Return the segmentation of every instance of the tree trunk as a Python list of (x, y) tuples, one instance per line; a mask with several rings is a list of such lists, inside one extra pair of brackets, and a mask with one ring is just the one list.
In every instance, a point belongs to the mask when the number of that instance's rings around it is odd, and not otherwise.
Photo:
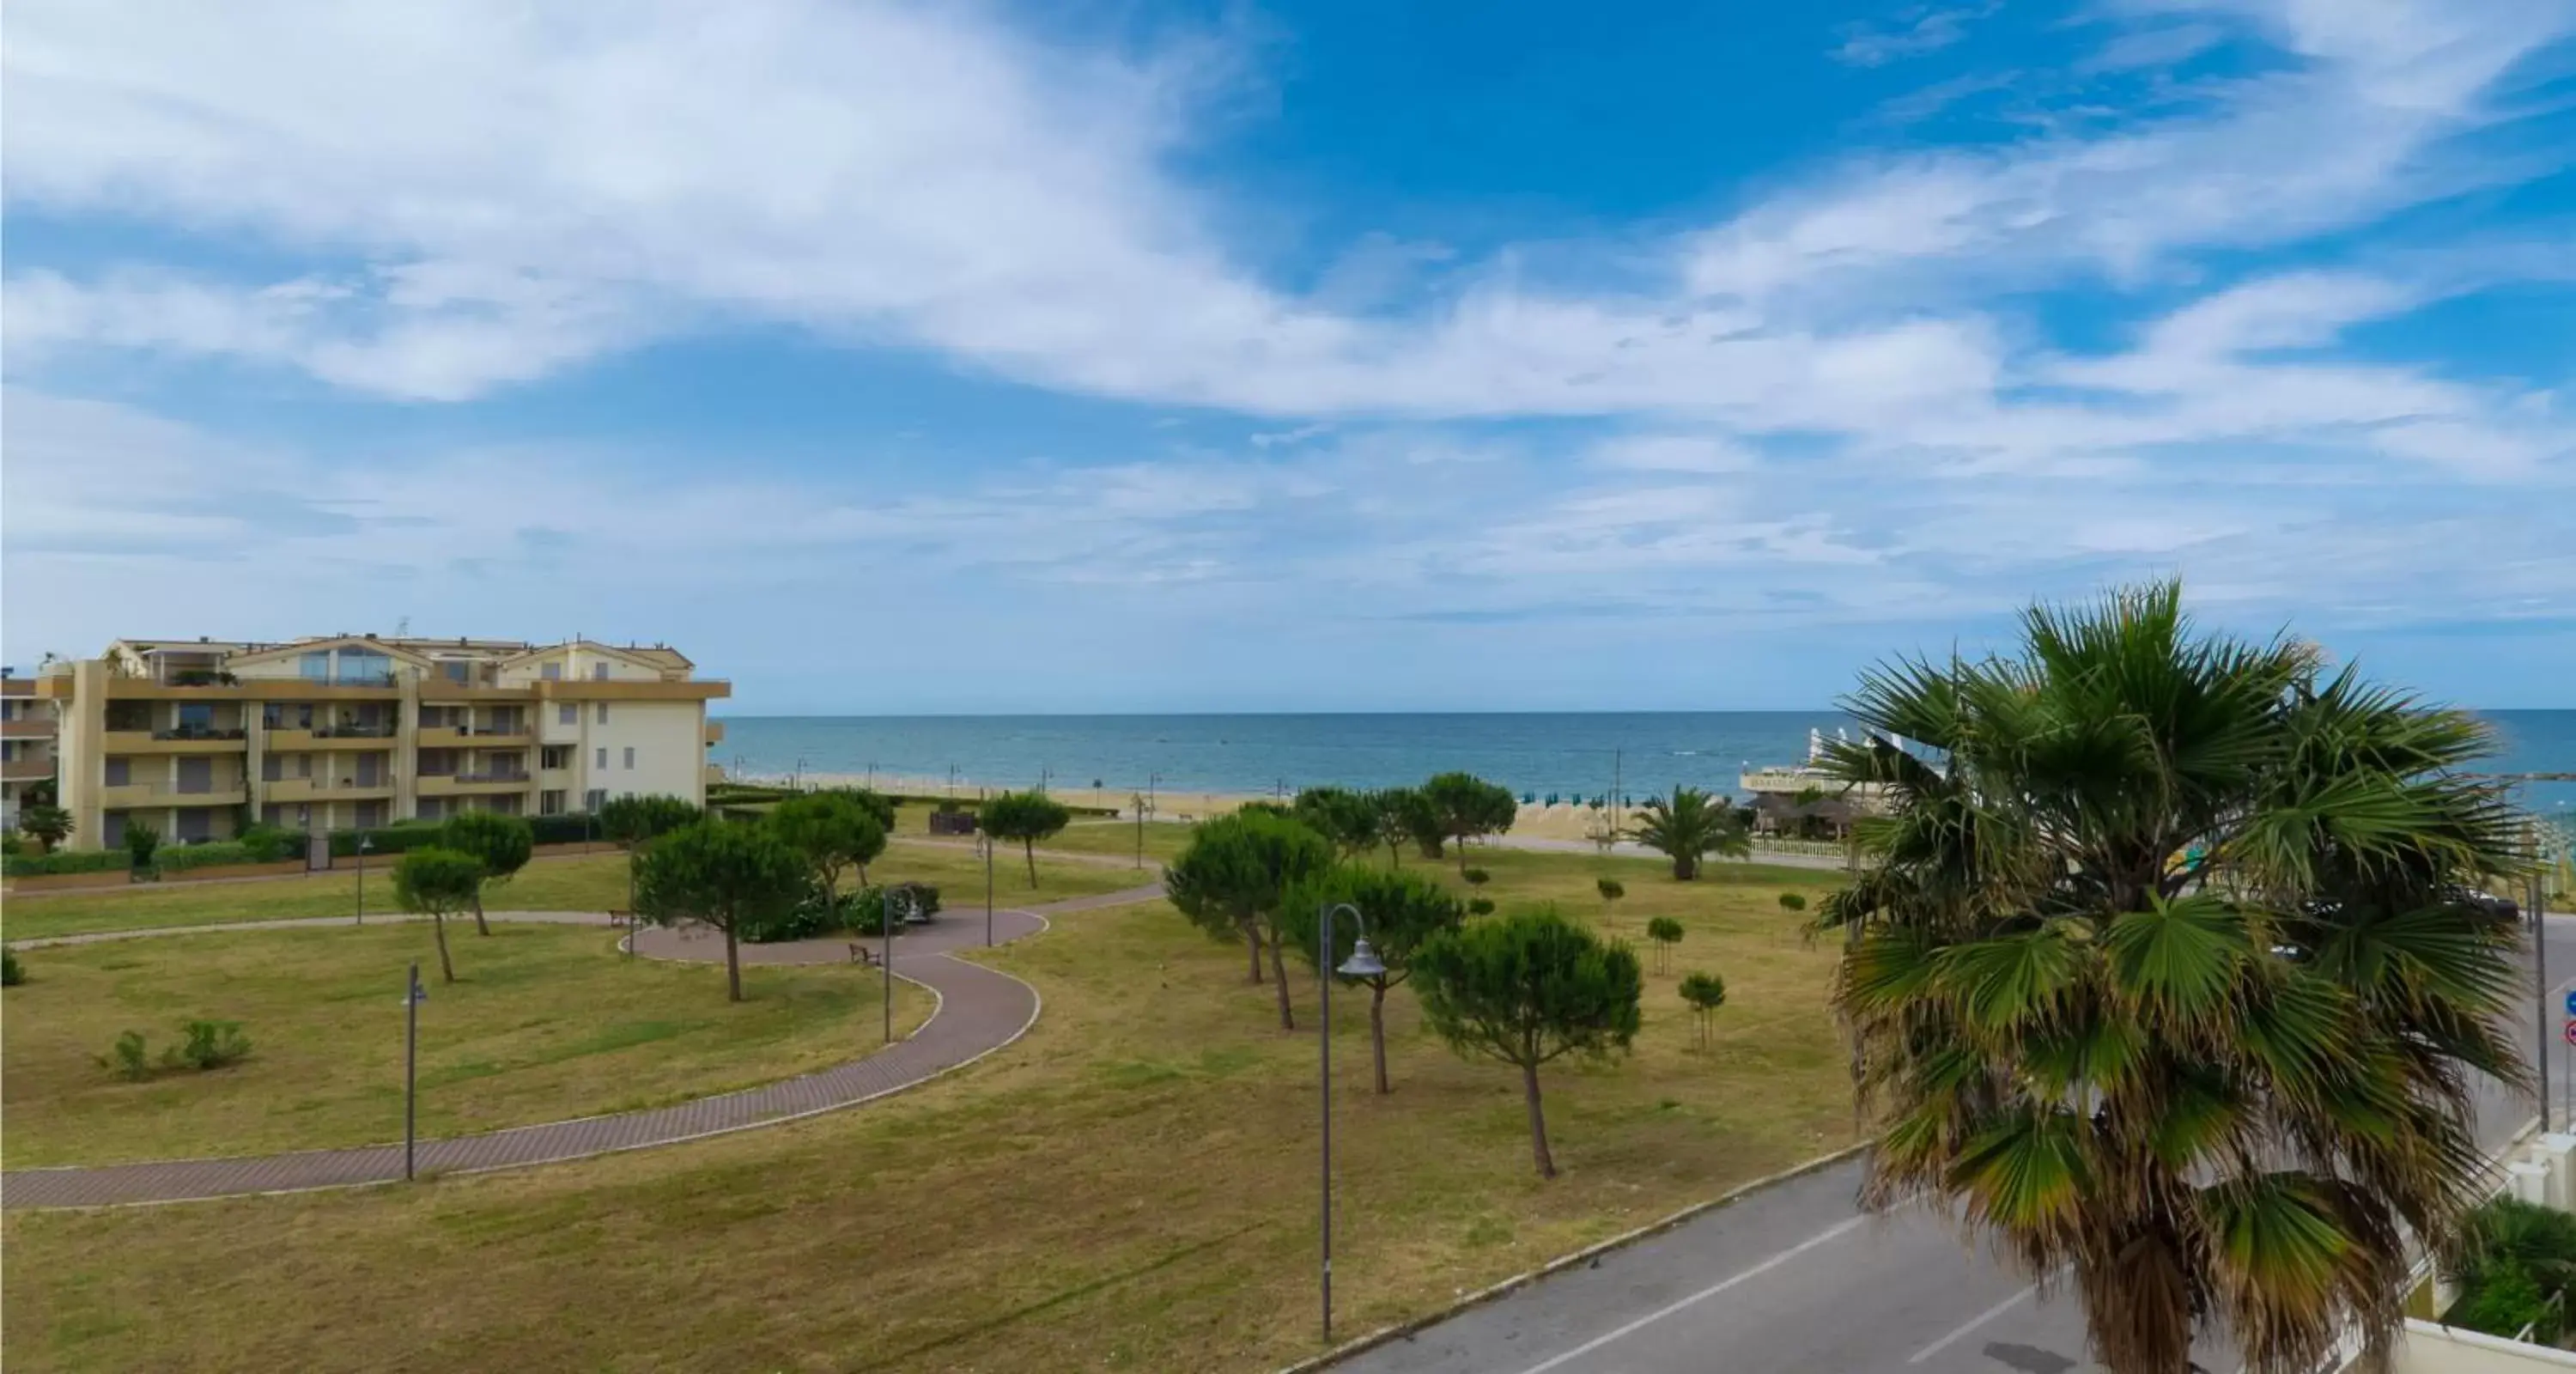
[(1295, 1026), (1288, 985), (1285, 974), (1280, 940), (1274, 934), (1269, 943), (1273, 977), (1277, 999), (1281, 1030), (1293, 1031)]
[(442, 971), (443, 981), (452, 984), (455, 980), (449, 949), (444, 933), (443, 918), (440, 913), (433, 911), (434, 933)]
[(479, 886), (474, 899), (474, 913), (478, 934), (482, 936), (488, 936), (490, 932), (485, 916)]
[(1685, 854), (1676, 854), (1673, 859), (1673, 867), (1676, 880), (1687, 881), (1692, 880), (1696, 877), (1697, 867), (1695, 859)]
[(1034, 889), (1038, 886), (1038, 878), (1034, 860), (1034, 839), (1024, 839), (1024, 850), (1027, 860), (1030, 887)]
[(1376, 1090), (1381, 1096), (1390, 1092), (1388, 1077), (1384, 1037), (1383, 1008), (1386, 987), (1383, 981), (1373, 981), (1370, 1013)]
[(742, 1000), (740, 969), (736, 936), (733, 923), (729, 920), (724, 927), (729, 994), (729, 1001), (738, 1002)]
[(1261, 960), (1261, 939), (1259, 926), (1247, 923), (1242, 928), (1247, 940), (1249, 955), (1249, 981), (1257, 986), (1265, 980)]
[(1456, 850), (1460, 873), (1463, 876), (1467, 868), (1467, 846), (1465, 836), (1455, 838), (1454, 845)]
[(1553, 1178), (1556, 1173), (1548, 1143), (1541, 1102), (1537, 1067), (1535, 1063), (1527, 1063), (1523, 1066), (1526, 1104), (1532, 1136), (1534, 1158), (1538, 1173), (1543, 1178)]
[(1402, 843), (1400, 839), (1390, 842), (1391, 869), (1401, 869), (1401, 855)]

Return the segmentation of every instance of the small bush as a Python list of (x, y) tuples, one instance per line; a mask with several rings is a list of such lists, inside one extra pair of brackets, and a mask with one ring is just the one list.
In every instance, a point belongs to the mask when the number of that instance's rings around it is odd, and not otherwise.
[(922, 916), (936, 916), (942, 909), (939, 888), (929, 884), (909, 882), (893, 885), (889, 890), (890, 895)]
[(130, 854), (123, 850), (67, 850), (43, 854), (12, 855), (0, 860), (0, 872), (12, 877), (121, 871), (131, 866)]
[(1605, 902), (1614, 902), (1624, 897), (1624, 884), (1618, 880), (1610, 878), (1598, 878), (1596, 882), (1596, 890)]
[(150, 1076), (151, 1066), (143, 1033), (134, 1029), (122, 1033), (115, 1042), (109, 1055), (99, 1057), (100, 1064), (130, 1081), (140, 1081)]
[(2475, 1287), (2466, 1292), (2444, 1320), (2446, 1324), (2511, 1339), (2518, 1337), (2526, 1326), (2533, 1326), (2532, 1338), (2544, 1344), (2555, 1344), (2560, 1319), (2533, 1276), (2519, 1263), (2505, 1262), (2490, 1267)]
[(258, 861), (249, 845), (235, 842), (216, 842), (204, 844), (172, 847), (158, 851), (157, 868), (164, 875), (187, 872), (192, 869), (253, 863)]
[(1778, 896), (1778, 905), (1785, 910), (1793, 912), (1804, 911), (1808, 906), (1807, 900), (1803, 895), (1792, 892), (1784, 892)]
[(765, 944), (817, 938), (847, 927), (855, 904), (861, 894), (842, 893), (837, 910), (827, 903), (821, 888), (817, 885), (798, 905), (772, 920), (745, 922), (737, 932), (738, 938), (746, 943)]
[(1467, 904), (1468, 913), (1475, 916), (1489, 915), (1496, 909), (1495, 904), (1491, 899), (1477, 897), (1470, 900)]
[(1480, 867), (1466, 868), (1462, 874), (1463, 879), (1472, 886), (1480, 887), (1490, 881), (1491, 875), (1488, 871)]
[(200, 1071), (216, 1069), (238, 1061), (250, 1054), (251, 1044), (236, 1021), (191, 1020), (184, 1025), (182, 1042), (164, 1051), (163, 1062), (169, 1068), (191, 1067)]
[(13, 951), (0, 950), (0, 987), (18, 986), (24, 983), (25, 975), (23, 967)]
[(129, 856), (131, 868), (149, 869), (160, 841), (159, 832), (150, 825), (132, 821), (123, 830), (123, 844)]
[(540, 844), (582, 843), (602, 838), (597, 822), (592, 817), (582, 814), (559, 814), (547, 816), (531, 816), (526, 818), (531, 828), (533, 843)]

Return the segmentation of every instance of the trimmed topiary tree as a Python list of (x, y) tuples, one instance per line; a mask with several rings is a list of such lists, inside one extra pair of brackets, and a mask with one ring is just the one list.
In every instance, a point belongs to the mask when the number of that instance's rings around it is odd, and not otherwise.
[(979, 826), (987, 836), (997, 841), (1017, 841), (1023, 844), (1031, 888), (1038, 882), (1034, 858), (1034, 843), (1060, 833), (1072, 818), (1068, 807), (1036, 792), (1002, 793), (984, 802), (979, 812)]
[(1510, 790), (1461, 771), (1438, 774), (1425, 782), (1419, 790), (1443, 838), (1456, 844), (1462, 874), (1466, 872), (1465, 849), (1468, 840), (1508, 831), (1517, 817), (1518, 804)]
[(620, 845), (628, 857), (628, 909), (631, 913), (636, 904), (636, 854), (640, 847), (655, 837), (698, 821), (703, 813), (686, 799), (666, 794), (629, 794), (606, 800), (597, 814), (602, 834)]
[(888, 841), (885, 826), (855, 795), (839, 791), (826, 791), (792, 797), (779, 803), (768, 815), (768, 823), (803, 859), (821, 887), (825, 907), (837, 920), (839, 881), (844, 871), (856, 867), (861, 884), (865, 883), (865, 866), (884, 852)]
[(393, 880), (397, 901), (408, 912), (431, 915), (443, 982), (454, 983), (455, 977), (449, 947), (444, 935), (444, 918), (463, 911), (478, 901), (484, 874), (480, 863), (471, 855), (437, 845), (405, 851), (394, 867)]
[(124, 827), (122, 842), (129, 856), (130, 866), (136, 870), (149, 870), (160, 840), (159, 832), (147, 823), (132, 821)]
[(1262, 944), (1269, 941), (1281, 1029), (1294, 1029), (1293, 1012), (1286, 985), (1278, 931), (1279, 908), (1291, 886), (1333, 865), (1332, 845), (1298, 820), (1262, 812), (1241, 811), (1198, 824), (1186, 849), (1164, 870), (1166, 897), (1198, 928), (1219, 939), (1243, 938), (1249, 945), (1251, 981), (1260, 983)]
[(1669, 971), (1671, 948), (1684, 938), (1684, 928), (1676, 919), (1669, 917), (1654, 917), (1647, 922), (1646, 933), (1655, 946), (1657, 973)]
[(1706, 1047), (1713, 1029), (1713, 1013), (1726, 1001), (1726, 987), (1721, 976), (1704, 972), (1692, 972), (1681, 980), (1678, 990), (1682, 1000), (1693, 1010), (1694, 1046)]
[(1600, 1057), (1628, 1048), (1640, 1023), (1641, 974), (1636, 957), (1625, 945), (1606, 943), (1549, 907), (1467, 925), (1431, 938), (1412, 961), (1426, 1022), (1460, 1055), (1494, 1058), (1520, 1068), (1537, 1172), (1551, 1178), (1556, 1172), (1546, 1133), (1538, 1073), (1543, 1064), (1569, 1053)]
[(529, 860), (533, 851), (533, 829), (525, 818), (487, 811), (463, 811), (451, 817), (440, 827), (438, 844), (474, 858), (482, 868), (482, 879), (473, 898), (473, 912), (478, 934), (488, 936), (490, 932), (484, 909), (484, 891), (491, 886), (509, 881)]
[(1370, 988), (1370, 1020), (1376, 1091), (1389, 1092), (1383, 1012), (1386, 991), (1410, 977), (1416, 952), (1431, 937), (1458, 928), (1462, 920), (1459, 902), (1437, 884), (1415, 875), (1343, 864), (1312, 875), (1292, 885), (1282, 902), (1278, 921), (1280, 936), (1312, 967), (1337, 969), (1352, 955), (1362, 923), (1340, 915), (1333, 924), (1334, 949), (1321, 951), (1321, 912), (1328, 906), (1346, 903), (1361, 913), (1372, 949), (1387, 969), (1382, 975), (1348, 981), (1363, 983)]
[(742, 1001), (738, 948), (739, 932), (749, 926), (782, 919), (811, 890), (805, 860), (769, 827), (704, 820), (659, 837), (643, 850), (638, 865), (638, 915), (663, 926), (693, 920), (720, 930), (724, 934), (729, 1000)]
[(74, 828), (73, 817), (68, 810), (56, 805), (34, 805), (23, 808), (20, 815), (19, 828), (38, 841), (42, 852), (51, 853)]

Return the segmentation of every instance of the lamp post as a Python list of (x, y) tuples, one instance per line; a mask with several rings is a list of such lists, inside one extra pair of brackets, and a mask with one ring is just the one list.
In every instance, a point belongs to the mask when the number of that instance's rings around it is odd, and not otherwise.
[[(1368, 943), (1364, 913), (1349, 903), (1325, 905), (1320, 914), (1318, 963), (1320, 988), (1319, 1037), (1321, 1076), (1321, 1254), (1320, 1278), (1322, 1331), (1325, 1344), (1330, 1344), (1332, 1312), (1331, 1265), (1332, 1216), (1330, 1009), (1330, 989), (1335, 974), (1357, 978), (1380, 976), (1387, 971)], [(1332, 965), (1334, 917), (1347, 911), (1358, 924), (1353, 954), (1336, 969)]]
[(362, 926), (364, 913), (364, 881), (366, 856), (372, 849), (371, 837), (362, 833), (356, 848), (357, 863), (356, 924)]
[(897, 888), (889, 887), (880, 909), (882, 954), (880, 961), (883, 974), (883, 992), (884, 1042), (890, 1045), (893, 1041), (892, 1024), (892, 1004), (891, 943), (894, 927), (898, 918), (895, 905)]
[(406, 1182), (415, 1177), (417, 1007), (426, 1000), (426, 991), (419, 977), (419, 964), (415, 961), (409, 965), (408, 984), (406, 995), (405, 1130), (404, 1154)]
[(987, 947), (994, 945), (994, 865), (993, 847), (990, 836), (978, 833), (978, 848), (984, 861), (986, 884)]

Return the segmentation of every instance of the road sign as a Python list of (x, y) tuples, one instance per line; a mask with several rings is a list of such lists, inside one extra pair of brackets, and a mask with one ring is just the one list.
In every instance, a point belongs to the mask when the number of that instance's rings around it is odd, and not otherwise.
[(2565, 1006), (2566, 1014), (2571, 1018), (2576, 1018), (2576, 988), (2570, 988), (2565, 995)]
[(2563, 1029), (2563, 1036), (2569, 1044), (2576, 1045), (2576, 1019), (2569, 1019)]

